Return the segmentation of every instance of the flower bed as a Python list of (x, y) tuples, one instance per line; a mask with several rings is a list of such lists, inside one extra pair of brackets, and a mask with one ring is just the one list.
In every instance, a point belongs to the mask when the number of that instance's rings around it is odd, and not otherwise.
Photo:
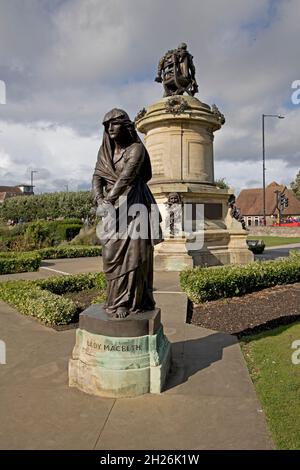
[(62, 276), (54, 276), (42, 280), (32, 281), (23, 280), (11, 281), (0, 283), (0, 299), (15, 307), (19, 312), (37, 318), (45, 324), (50, 326), (70, 324), (78, 312), (78, 309), (75, 303), (70, 299), (66, 298), (61, 295), (70, 292), (78, 292), (95, 288), (99, 290), (99, 296), (103, 293), (106, 286), (106, 281), (103, 273), (90, 273), (85, 274)]

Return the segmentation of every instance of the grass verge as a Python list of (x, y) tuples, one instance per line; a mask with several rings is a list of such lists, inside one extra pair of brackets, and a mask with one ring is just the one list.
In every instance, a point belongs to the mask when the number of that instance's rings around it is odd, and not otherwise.
[[(274, 442), (277, 449), (295, 450), (300, 448), (300, 344), (292, 346), (295, 341), (300, 340), (300, 321), (290, 326), (282, 326), (270, 331), (264, 332), (254, 336), (245, 337), (241, 342), (241, 347), (255, 387), (265, 413)], [(299, 360), (299, 364), (292, 364), (292, 353), (295, 360)]]
[(250, 235), (246, 238), (248, 238), (248, 240), (252, 240), (256, 239), (263, 240), (265, 243), (266, 247), (270, 247), (284, 245), (292, 244), (296, 243), (300, 243), (300, 237), (287, 237), (267, 236), (258, 236)]

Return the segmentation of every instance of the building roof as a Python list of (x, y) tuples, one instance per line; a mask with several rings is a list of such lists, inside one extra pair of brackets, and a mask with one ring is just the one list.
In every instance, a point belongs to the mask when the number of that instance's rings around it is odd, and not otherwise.
[[(15, 196), (23, 196), (27, 194), (21, 189), (24, 186), (28, 186), (32, 187), (29, 185), (20, 185), (16, 186), (0, 186), (0, 203), (3, 203), (7, 198)], [(33, 193), (34, 192), (30, 193), (33, 194)]]
[(23, 194), (22, 191), (19, 186), (0, 186), (0, 193), (4, 192), (6, 193)]
[[(277, 197), (275, 191), (279, 191), (287, 197), (289, 201), (289, 206), (283, 210), (282, 214), (286, 216), (296, 216), (300, 215), (300, 202), (295, 195), (292, 190), (286, 188), (286, 186), (277, 184), (276, 182), (273, 182), (266, 187), (266, 216), (275, 215), (277, 212), (276, 207)], [(242, 190), (236, 201), (236, 206), (240, 209), (242, 216), (263, 216), (263, 188), (252, 188)]]

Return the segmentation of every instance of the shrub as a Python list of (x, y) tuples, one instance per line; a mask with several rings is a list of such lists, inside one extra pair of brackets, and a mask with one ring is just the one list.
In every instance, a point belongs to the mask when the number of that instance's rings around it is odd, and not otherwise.
[(76, 192), (61, 192), (38, 195), (12, 197), (7, 199), (1, 206), (0, 210), (2, 218), (7, 221), (9, 219), (18, 221), (21, 217), (27, 221), (50, 218), (57, 219), (58, 217), (71, 218), (85, 218), (89, 215), (92, 205), (91, 193), (88, 191), (80, 191)]
[(205, 267), (200, 267), (180, 272), (180, 282), (182, 288), (193, 302), (198, 303), (229, 297), (239, 296), (248, 293), (265, 288), (283, 284), (295, 283), (300, 281), (300, 255), (298, 253), (281, 260), (269, 261), (258, 261), (247, 265), (239, 266)]
[(39, 253), (29, 252), (20, 253), (12, 252), (2, 252), (0, 255), (0, 274), (8, 274), (24, 272), (29, 272), (36, 271), (39, 269), (41, 262), (41, 256)]
[(49, 225), (43, 221), (38, 221), (27, 225), (27, 228), (25, 234), (25, 241), (28, 246), (32, 249), (36, 249), (41, 248), (44, 243), (52, 244), (52, 238), (50, 241), (51, 235), (51, 231)]
[(66, 324), (70, 322), (76, 313), (77, 307), (71, 300), (64, 298), (42, 289), (31, 281), (12, 281), (0, 284), (0, 298), (13, 306), (22, 313), (26, 315), (32, 316), (37, 318), (46, 324), (53, 326)]
[(62, 226), (62, 230), (63, 240), (71, 241), (76, 235), (78, 235), (82, 227), (82, 224), (71, 224), (67, 225)]
[(29, 223), (26, 230), (25, 235), (25, 239), (28, 245), (33, 249), (38, 249), (44, 247), (50, 246), (57, 245), (63, 241), (67, 240), (68, 241), (78, 234), (82, 226), (82, 222), (76, 223), (71, 223), (67, 221), (36, 221), (38, 222)]
[(92, 225), (94, 226), (83, 227), (79, 233), (70, 243), (72, 245), (84, 245), (94, 246), (98, 246), (102, 245), (96, 233), (96, 225)]
[(103, 292), (106, 286), (105, 274), (101, 273), (84, 274), (63, 276), (54, 276), (42, 280), (32, 281), (27, 281), (21, 280), (4, 282), (0, 283), (0, 299), (8, 303), (24, 314), (37, 318), (44, 323), (51, 326), (60, 325), (65, 325), (71, 322), (77, 313), (77, 307), (72, 300), (63, 297), (60, 295), (69, 292), (79, 292), (83, 290), (96, 288), (99, 289), (99, 299), (103, 299)]
[(82, 274), (63, 276), (52, 276), (48, 278), (41, 280), (35, 281), (36, 285), (37, 285), (42, 289), (48, 290), (53, 293), (61, 295), (67, 292), (79, 292), (83, 290), (97, 288), (101, 290), (105, 289), (106, 285), (106, 281), (104, 273), (94, 273)]
[(51, 259), (68, 258), (87, 257), (91, 257), (100, 256), (102, 251), (101, 247), (95, 246), (82, 246), (66, 245), (62, 245), (62, 246), (43, 248), (38, 251), (43, 259)]
[(55, 246), (64, 241), (71, 241), (80, 231), (83, 224), (79, 219), (67, 219), (65, 220), (61, 220), (49, 221), (41, 220), (24, 224), (19, 224), (10, 229), (2, 230), (0, 250), (4, 251), (8, 250), (17, 251), (29, 251), (49, 246)]

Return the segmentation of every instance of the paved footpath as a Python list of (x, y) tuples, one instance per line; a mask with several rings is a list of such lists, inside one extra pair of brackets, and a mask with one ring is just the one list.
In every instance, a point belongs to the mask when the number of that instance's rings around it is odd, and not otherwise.
[[(75, 329), (58, 332), (44, 326), (32, 319), (21, 315), (4, 303), (0, 303), (0, 338), (7, 343), (7, 365), (0, 365), (0, 449), (157, 449), (161, 450), (192, 449), (272, 449), (273, 445), (266, 427), (265, 418), (251, 382), (240, 348), (233, 336), (185, 324), (187, 298), (180, 290), (177, 273), (155, 273), (155, 293), (157, 304), (161, 309), (165, 332), (172, 344), (173, 364), (166, 391), (160, 395), (149, 395), (128, 399), (115, 399), (92, 397), (68, 386), (68, 363), (75, 340)], [(0, 276), (3, 280), (16, 277), (29, 278), (43, 277), (55, 274), (95, 271), (99, 271), (99, 259), (91, 258), (72, 260), (45, 261), (40, 272), (20, 275)]]

